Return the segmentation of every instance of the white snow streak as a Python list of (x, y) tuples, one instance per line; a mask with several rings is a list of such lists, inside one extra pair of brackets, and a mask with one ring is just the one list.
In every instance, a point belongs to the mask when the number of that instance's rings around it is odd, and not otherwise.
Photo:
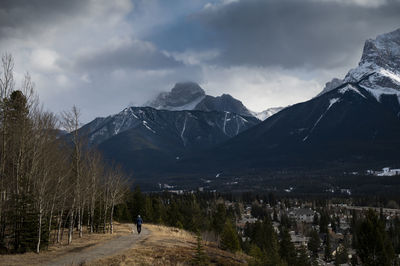
[(310, 131), (309, 130), (309, 134), (302, 140), (303, 142), (307, 140), (308, 139), (310, 135), (313, 131), (320, 121), (325, 115), (334, 104), (340, 101), (340, 98), (334, 98), (330, 99), (328, 108), (327, 109), (318, 119), (314, 124)]
[(364, 98), (366, 98), (358, 89), (350, 85), (349, 85), (345, 86), (346, 87), (340, 89), (339, 92), (339, 93), (344, 94), (349, 91), (353, 91), (355, 92)]
[(225, 116), (224, 120), (223, 129), (224, 134), (226, 135), (226, 128), (227, 116), (228, 112), (225, 112)]
[(399, 84), (400, 84), (400, 76), (397, 74), (382, 68), (379, 71), (380, 74), (384, 76), (388, 77)]
[(328, 109), (329, 110), (330, 109), (332, 105), (341, 100), (339, 99), (341, 98), (332, 98), (331, 100), (330, 98), (330, 103)]
[(183, 135), (184, 135), (184, 134), (186, 127), (187, 120), (187, 116), (185, 116), (185, 119), (183, 127), (180, 135), (183, 142), (184, 146), (186, 146), (186, 142)]
[(149, 130), (154, 133), (156, 133), (156, 131), (155, 131), (151, 128), (148, 126), (146, 121), (143, 121), (143, 125)]

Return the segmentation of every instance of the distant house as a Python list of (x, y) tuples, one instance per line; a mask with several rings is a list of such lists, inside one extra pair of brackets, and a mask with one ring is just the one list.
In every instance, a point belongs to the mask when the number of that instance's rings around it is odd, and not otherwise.
[(293, 208), (289, 210), (288, 214), (289, 218), (296, 219), (294, 220), (299, 221), (307, 223), (312, 223), (314, 219), (315, 211), (314, 211), (310, 209), (300, 208)]
[(386, 167), (381, 170), (383, 171), (379, 171), (367, 170), (367, 174), (369, 174), (377, 176), (393, 176), (400, 175), (400, 169), (391, 169), (390, 167)]
[(294, 231), (290, 231), (289, 233), (291, 238), (291, 242), (296, 246), (294, 247), (306, 246), (308, 246), (307, 245), (309, 238), (302, 235), (296, 235)]

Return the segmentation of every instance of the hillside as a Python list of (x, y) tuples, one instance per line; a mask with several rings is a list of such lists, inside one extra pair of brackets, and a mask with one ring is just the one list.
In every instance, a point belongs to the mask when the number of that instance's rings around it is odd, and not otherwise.
[[(195, 235), (183, 230), (175, 228), (155, 225), (146, 225), (145, 228), (149, 230), (150, 235), (132, 248), (120, 254), (97, 260), (90, 263), (87, 265), (175, 265), (190, 265), (196, 252), (197, 241)], [(219, 249), (214, 242), (203, 242), (205, 253), (211, 265), (247, 265), (250, 257), (241, 253), (236, 255)]]
[[(78, 239), (70, 245), (59, 245), (51, 246), (48, 251), (45, 251), (39, 254), (33, 253), (29, 253), (14, 255), (0, 255), (0, 264), (9, 266), (24, 265), (137, 265), (189, 265), (195, 254), (197, 242), (194, 235), (186, 231), (170, 227), (154, 225), (145, 225), (141, 235), (137, 235), (136, 230), (132, 231), (132, 225), (116, 223), (116, 231), (114, 235), (106, 234), (102, 234), (86, 235), (84, 238)], [(212, 242), (203, 242), (205, 251), (211, 265), (246, 265), (250, 257), (243, 254), (234, 254), (221, 250)]]

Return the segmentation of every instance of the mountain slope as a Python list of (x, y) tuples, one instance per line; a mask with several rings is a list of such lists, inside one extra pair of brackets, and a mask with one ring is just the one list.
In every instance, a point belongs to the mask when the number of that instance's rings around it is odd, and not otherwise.
[(400, 68), (400, 29), (391, 33), (381, 35), (375, 40), (366, 41), (362, 57), (359, 66), (349, 72), (344, 80), (331, 82), (331, 88), (327, 88), (317, 97), (309, 101), (288, 107), (254, 127), (211, 150), (187, 161), (181, 167), (186, 170), (196, 166), (196, 161), (201, 161), (204, 165), (208, 165), (210, 171), (220, 171), (228, 169), (251, 169), (301, 167), (307, 170), (313, 167), (322, 168), (328, 166), (343, 168), (350, 167), (364, 167), (394, 165), (399, 164), (400, 136)]
[(305, 168), (313, 166), (359, 164), (396, 161), (400, 143), (400, 120), (390, 107), (380, 103), (366, 90), (356, 83), (346, 83), (332, 91), (312, 100), (289, 107), (256, 126), (201, 156), (194, 159), (196, 161), (202, 161), (207, 165), (211, 165), (210, 170), (218, 171), (232, 169), (295, 167), (301, 166)]
[(246, 117), (227, 112), (179, 111), (158, 110), (150, 107), (130, 107), (117, 114), (106, 118), (98, 118), (81, 128), (80, 132), (88, 138), (90, 144), (98, 147), (108, 159), (121, 163), (126, 169), (138, 172), (152, 172), (157, 171), (194, 151), (210, 148), (231, 138), (260, 122), (259, 120), (253, 117)]

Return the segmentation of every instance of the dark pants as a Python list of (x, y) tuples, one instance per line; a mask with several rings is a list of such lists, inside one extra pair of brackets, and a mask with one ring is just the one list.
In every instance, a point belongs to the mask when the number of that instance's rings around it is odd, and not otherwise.
[(141, 225), (138, 224), (137, 227), (138, 234), (140, 234), (141, 230)]

